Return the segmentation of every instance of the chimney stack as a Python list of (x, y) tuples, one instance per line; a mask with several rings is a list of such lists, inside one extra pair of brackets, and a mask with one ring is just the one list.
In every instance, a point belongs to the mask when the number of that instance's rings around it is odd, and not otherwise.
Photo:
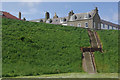
[(58, 18), (57, 13), (56, 15), (56, 11), (55, 14), (53, 18)]
[(21, 19), (21, 12), (19, 12), (19, 19)]
[(71, 10), (71, 17), (74, 13), (73, 10)]
[(26, 21), (26, 18), (24, 16), (23, 20)]
[(72, 9), (68, 14), (68, 20), (70, 20), (70, 18), (74, 13)]
[(98, 9), (99, 8), (95, 7), (95, 12), (98, 13)]
[(45, 20), (49, 19), (50, 17), (49, 12), (46, 12), (45, 15)]

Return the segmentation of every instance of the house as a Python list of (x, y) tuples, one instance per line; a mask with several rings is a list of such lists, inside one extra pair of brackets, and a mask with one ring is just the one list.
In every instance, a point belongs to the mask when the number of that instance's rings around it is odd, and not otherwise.
[(101, 21), (101, 29), (108, 29), (108, 30), (110, 29), (115, 30), (119, 30), (120, 29), (120, 25), (115, 24), (108, 21), (102, 20)]
[(4, 11), (0, 11), (0, 17), (5, 18), (14, 19), (26, 21), (26, 20), (25, 16), (22, 20), (21, 17), (21, 12), (19, 12), (19, 18), (17, 18), (17, 17), (12, 15), (12, 14), (9, 13)]
[(95, 9), (89, 12), (85, 13), (79, 13), (75, 14), (72, 9), (68, 14), (68, 16), (64, 17), (58, 17), (56, 13), (55, 14), (53, 17), (54, 18), (50, 18), (49, 12), (46, 12), (45, 14), (45, 18), (43, 19), (30, 20), (33, 22), (43, 22), (52, 24), (56, 24), (70, 26), (80, 27), (84, 28), (88, 28), (97, 30), (102, 29), (112, 29), (116, 30), (120, 29), (119, 27), (120, 25), (115, 24), (101, 19), (98, 12), (98, 8), (96, 7)]
[(0, 11), (0, 17), (5, 18), (14, 19), (21, 20), (21, 19), (16, 17), (9, 13), (4, 11)]

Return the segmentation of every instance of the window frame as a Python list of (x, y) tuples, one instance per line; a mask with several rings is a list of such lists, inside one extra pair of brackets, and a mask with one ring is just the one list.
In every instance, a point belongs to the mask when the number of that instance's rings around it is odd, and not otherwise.
[(105, 24), (103, 24), (103, 28), (105, 28)]
[(81, 27), (81, 23), (79, 23), (78, 22), (77, 27)]
[[(85, 28), (87, 28), (88, 28), (88, 23), (89, 22), (85, 22)], [(86, 27), (86, 23), (87, 23), (87, 27)]]
[(107, 25), (108, 29), (107, 27), (108, 31), (110, 28), (110, 27), (111, 26)]
[(112, 26), (112, 30), (114, 30), (114, 26)]

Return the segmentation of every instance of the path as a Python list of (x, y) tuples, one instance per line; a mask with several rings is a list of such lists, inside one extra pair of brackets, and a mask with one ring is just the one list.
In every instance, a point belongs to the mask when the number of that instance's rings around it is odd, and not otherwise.
[[(98, 51), (102, 50), (97, 48), (102, 48), (101, 45), (100, 40), (97, 34), (97, 32), (89, 30), (88, 31), (88, 32), (90, 39), (91, 48), (90, 48), (87, 50), (87, 48), (84, 48), (83, 53), (83, 59), (82, 64), (83, 62), (83, 68), (85, 72), (92, 73), (96, 73), (97, 72), (94, 58), (94, 54), (90, 51), (97, 51), (98, 49)], [(84, 51), (85, 49), (86, 51)]]
[(88, 29), (88, 33), (90, 38), (91, 47), (94, 48), (101, 48), (101, 43), (99, 38), (97, 34), (97, 32), (89, 30)]
[(84, 56), (83, 63), (84, 61), (84, 66), (83, 66), (85, 71), (89, 73), (96, 73), (96, 69), (94, 63), (92, 56), (92, 53), (88, 52), (84, 52), (83, 54)]

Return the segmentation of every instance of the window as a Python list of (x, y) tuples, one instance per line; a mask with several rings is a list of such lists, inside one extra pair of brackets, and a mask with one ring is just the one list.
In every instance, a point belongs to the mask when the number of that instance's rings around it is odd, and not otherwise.
[(81, 27), (81, 24), (79, 22), (77, 26), (80, 27)]
[(43, 22), (42, 18), (41, 20), (40, 18), (40, 22)]
[(72, 24), (70, 24), (70, 26), (75, 26)]
[(112, 25), (112, 29), (113, 31), (113, 27)]
[(105, 28), (105, 25), (103, 23), (103, 28)]
[(95, 21), (93, 27), (95, 28)]
[(77, 16), (75, 14), (75, 19), (77, 19)]
[(89, 15), (89, 19), (91, 17), (90, 13)]
[(88, 23), (86, 21), (85, 26), (87, 29), (88, 27)]
[(63, 21), (66, 21), (66, 18), (64, 18)]
[(100, 24), (98, 22), (98, 29), (100, 29)]
[(109, 26), (108, 24), (108, 28), (109, 30)]
[(49, 23), (52, 23), (52, 19), (51, 20), (50, 18)]

